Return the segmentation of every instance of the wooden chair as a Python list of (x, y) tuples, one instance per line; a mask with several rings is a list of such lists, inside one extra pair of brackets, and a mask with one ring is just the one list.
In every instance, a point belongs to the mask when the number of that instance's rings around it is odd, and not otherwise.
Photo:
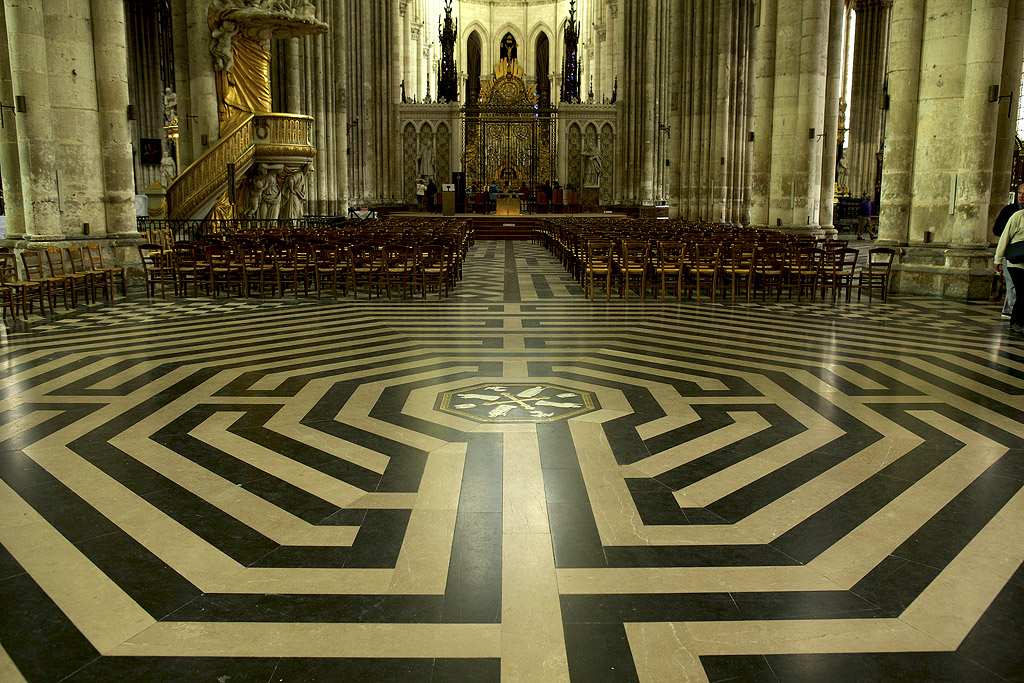
[(797, 301), (801, 299), (806, 286), (813, 300), (820, 275), (823, 259), (823, 250), (811, 247), (803, 247), (789, 251), (786, 272), (787, 282), (785, 286), (789, 288), (789, 295), (791, 299), (793, 289), (797, 289)]
[(594, 289), (597, 281), (603, 280), (606, 293), (606, 300), (610, 300), (611, 286), (616, 277), (615, 264), (616, 245), (613, 241), (604, 239), (591, 239), (586, 242), (584, 264), (582, 270), (582, 277), (584, 289), (584, 293), (590, 300), (594, 300)]
[(746, 301), (750, 301), (754, 277), (754, 261), (756, 257), (756, 246), (752, 243), (734, 243), (725, 250), (722, 260), (721, 270), (723, 289), (722, 288), (723, 298), (725, 294), (725, 286), (729, 286), (731, 293), (731, 301), (735, 303), (737, 283), (742, 282), (746, 284)]
[(298, 287), (301, 282), (305, 296), (308, 296), (309, 282), (309, 270), (307, 261), (296, 246), (291, 245), (277, 248), (274, 253), (273, 261), (275, 272), (275, 280), (279, 296), (283, 297), (287, 286), (291, 286), (294, 298), (298, 298)]
[(657, 244), (657, 257), (652, 270), (653, 283), (658, 289), (660, 298), (664, 298), (669, 287), (669, 283), (674, 283), (675, 299), (680, 302), (683, 285), (683, 275), (685, 268), (686, 244), (682, 242), (669, 240), (659, 240)]
[(76, 273), (68, 269), (65, 262), (63, 250), (57, 246), (45, 249), (47, 263), (52, 277), (65, 280), (70, 290), (72, 307), (77, 306), (78, 296), (78, 290), (81, 289), (86, 301), (86, 305), (90, 304), (89, 299), (90, 288), (93, 278), (91, 273), (82, 272)]
[(188, 296), (188, 284), (192, 283), (192, 295), (197, 297), (200, 282), (206, 287), (208, 280), (208, 265), (205, 261), (203, 253), (198, 245), (188, 242), (176, 242), (171, 249), (171, 257), (175, 274), (178, 284), (178, 288), (182, 296)]
[(691, 251), (692, 257), (688, 265), (688, 272), (694, 279), (695, 285), (696, 299), (699, 303), (701, 297), (702, 281), (707, 284), (713, 301), (715, 301), (717, 290), (717, 281), (720, 268), (721, 249), (717, 244), (710, 242), (696, 242)]
[(428, 288), (436, 287), (438, 294), (438, 299), (448, 295), (449, 272), (451, 265), (451, 253), (449, 247), (443, 244), (434, 243), (425, 246), (422, 252), (418, 275), (422, 292), (422, 297), (426, 298)]
[(835, 264), (836, 266), (832, 275), (832, 294), (833, 304), (837, 299), (839, 290), (845, 289), (845, 301), (848, 303), (851, 299), (851, 292), (857, 264), (858, 254), (858, 249), (844, 248), (837, 252)]
[(758, 250), (754, 263), (754, 272), (755, 288), (760, 287), (762, 303), (771, 287), (775, 291), (776, 301), (780, 299), (786, 261), (786, 253), (784, 248), (776, 246), (766, 246)]
[(162, 299), (165, 295), (167, 285), (171, 284), (175, 297), (178, 293), (178, 283), (170, 256), (160, 245), (153, 243), (147, 243), (138, 246), (138, 251), (143, 267), (145, 280), (149, 297), (154, 297), (156, 286), (160, 285)]
[(319, 247), (316, 252), (315, 261), (315, 286), (318, 299), (323, 291), (329, 285), (333, 297), (337, 299), (339, 283), (344, 297), (346, 293), (348, 276), (347, 269), (347, 255), (343, 246), (332, 245)]
[(42, 286), (44, 295), (52, 313), (55, 309), (55, 303), (58, 289), (63, 298), (65, 309), (70, 310), (68, 303), (70, 286), (69, 279), (65, 277), (49, 276), (45, 275), (42, 257), (39, 251), (26, 250), (21, 253), (22, 260), (27, 280), (39, 282)]
[(241, 297), (245, 283), (245, 276), (243, 264), (240, 255), (229, 245), (208, 245), (206, 252), (208, 283), (209, 292), (215, 299), (222, 286), (229, 299), (233, 287)]
[(17, 261), (14, 255), (10, 253), (0, 253), (0, 284), (12, 290), (12, 298), (16, 298), (20, 294), (23, 317), (27, 318), (32, 309), (31, 298), (38, 298), (39, 302), (41, 315), (45, 315), (45, 301), (43, 284), (37, 281), (21, 280), (18, 273)]
[(874, 287), (880, 287), (883, 303), (887, 301), (887, 296), (892, 265), (895, 255), (895, 250), (885, 247), (869, 249), (867, 262), (859, 273), (857, 285), (859, 302), (863, 290), (867, 288), (869, 295), (869, 301), (871, 301)]
[(402, 297), (406, 298), (410, 289), (414, 288), (414, 282), (416, 261), (413, 257), (413, 250), (407, 245), (394, 244), (385, 246), (383, 250), (381, 267), (383, 272), (385, 289), (389, 299), (393, 285), (401, 287)]
[(648, 268), (648, 259), (650, 251), (650, 244), (645, 240), (627, 240), (620, 242), (620, 259), (618, 271), (619, 275), (620, 298), (624, 295), (628, 301), (632, 283), (635, 284), (643, 302), (646, 289), (646, 280)]
[(272, 296), (276, 291), (276, 275), (272, 255), (269, 248), (262, 245), (244, 244), (239, 247), (243, 274), (245, 295), (251, 297), (254, 285), (261, 298), (266, 296), (266, 287), (270, 287)]
[(85, 279), (94, 303), (98, 301), (98, 292), (103, 290), (105, 298), (112, 298), (112, 293), (107, 290), (107, 281), (103, 273), (92, 270), (90, 266), (86, 261), (86, 256), (82, 246), (72, 245), (66, 248), (68, 257), (72, 272), (77, 277), (85, 275)]
[(14, 298), (14, 290), (12, 287), (0, 286), (0, 308), (2, 308), (2, 312), (3, 320), (6, 321), (7, 317), (7, 310), (10, 309), (13, 320), (17, 321), (18, 319), (15, 301)]
[(348, 252), (349, 257), (348, 270), (349, 279), (353, 290), (354, 297), (358, 299), (359, 285), (364, 284), (368, 299), (371, 295), (374, 287), (379, 291), (381, 272), (381, 259), (380, 250), (377, 246), (370, 244), (361, 244), (351, 246)]
[(106, 266), (104, 263), (102, 247), (98, 244), (87, 244), (85, 248), (89, 257), (91, 270), (95, 271), (105, 273), (111, 284), (110, 292), (112, 297), (113, 283), (115, 278), (119, 278), (121, 283), (122, 295), (127, 297), (127, 279), (125, 267), (115, 266)]

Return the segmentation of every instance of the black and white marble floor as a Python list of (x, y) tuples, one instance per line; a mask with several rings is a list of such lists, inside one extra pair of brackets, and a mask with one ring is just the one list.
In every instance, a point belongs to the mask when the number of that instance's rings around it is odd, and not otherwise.
[(1009, 337), (996, 305), (915, 298), (857, 303), (590, 302), (547, 252), (527, 243), (478, 242), (458, 288), (447, 301), (132, 299), (7, 328), (0, 371), (0, 681), (57, 681), (997, 681), (1024, 679), (1024, 342)]

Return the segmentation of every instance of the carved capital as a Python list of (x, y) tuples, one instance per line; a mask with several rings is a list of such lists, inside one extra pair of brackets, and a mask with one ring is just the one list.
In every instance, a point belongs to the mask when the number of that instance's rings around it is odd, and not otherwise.
[(617, 18), (618, 12), (618, 0), (607, 0), (607, 5), (610, 16), (614, 19)]

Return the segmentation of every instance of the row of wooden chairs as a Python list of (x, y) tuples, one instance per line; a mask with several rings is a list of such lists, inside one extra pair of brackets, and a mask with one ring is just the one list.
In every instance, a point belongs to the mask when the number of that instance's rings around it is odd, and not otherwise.
[(822, 300), (831, 289), (833, 304), (842, 291), (848, 303), (853, 289), (858, 289), (858, 300), (866, 288), (870, 301), (876, 288), (886, 301), (894, 250), (886, 248), (870, 249), (866, 263), (858, 271), (858, 251), (845, 246), (828, 250), (800, 245), (785, 247), (775, 244), (760, 245), (742, 242), (723, 244), (708, 241), (688, 243), (674, 240), (659, 240), (654, 244), (642, 239), (612, 240), (594, 237), (586, 242), (584, 262), (579, 277), (586, 296), (593, 300), (597, 285), (603, 286), (607, 301), (615, 288), (620, 298), (628, 299), (634, 290), (642, 301), (649, 292), (662, 298), (671, 293), (680, 301), (683, 292), (699, 301), (705, 292), (714, 300), (728, 292), (734, 303), (738, 292), (745, 292), (746, 302), (759, 290), (762, 302), (771, 293), (779, 301), (784, 288), (791, 299), (795, 289), (799, 302), (806, 292), (813, 299), (820, 289)]
[(107, 299), (113, 299), (116, 280), (120, 280), (123, 295), (127, 296), (127, 277), (124, 267), (105, 265), (101, 244), (87, 244), (48, 248), (44, 250), (25, 250), (20, 253), (23, 275), (19, 273), (18, 258), (11, 252), (0, 252), (0, 305), (5, 319), (9, 308), (14, 319), (18, 319), (18, 307), (26, 320), (38, 302), (41, 316), (55, 311), (58, 298), (62, 300), (65, 310), (77, 305), (81, 296), (87, 305), (98, 301), (100, 292)]
[(168, 249), (156, 244), (139, 245), (149, 296), (155, 296), (158, 286), (163, 297), (170, 288), (176, 296), (199, 296), (199, 289), (216, 298), (222, 291), (229, 297), (234, 293), (239, 296), (282, 296), (289, 291), (297, 298), (301, 287), (303, 296), (308, 296), (312, 287), (318, 298), (328, 290), (336, 299), (339, 288), (344, 297), (350, 288), (356, 299), (360, 293), (410, 296), (418, 290), (425, 299), (429, 291), (436, 291), (439, 298), (448, 294), (461, 274), (456, 257), (457, 242), (440, 240), (425, 244), (408, 243), (322, 244), (271, 244), (215, 243), (211, 244), (175, 243)]

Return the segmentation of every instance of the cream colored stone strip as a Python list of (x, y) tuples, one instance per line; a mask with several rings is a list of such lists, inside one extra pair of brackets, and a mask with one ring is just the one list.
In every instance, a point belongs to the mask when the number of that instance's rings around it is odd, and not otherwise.
[(560, 606), (537, 435), (535, 429), (531, 432), (509, 432), (504, 435), (502, 465), (502, 605), (501, 628), (501, 679), (511, 681), (569, 681), (568, 668)]
[(25, 683), (26, 680), (6, 651), (0, 646), (0, 680), (10, 683)]
[(450, 443), (428, 455), (418, 494), (395, 568), (390, 592), (397, 594), (443, 594), (446, 585), (466, 456), (466, 443)]
[(98, 651), (105, 653), (156, 622), (152, 617), (8, 486), (0, 481), (0, 508), (5, 512), (0, 517), (0, 542)]
[(781, 567), (687, 567), (557, 569), (559, 591), (563, 594), (620, 594), (677, 593), (684, 590), (689, 593), (835, 590), (842, 587), (807, 566), (785, 566)]
[(109, 653), (114, 656), (207, 657), (436, 658), (491, 658), (500, 656), (502, 646), (501, 625), (492, 624), (430, 624), (282, 623), (160, 622)]

